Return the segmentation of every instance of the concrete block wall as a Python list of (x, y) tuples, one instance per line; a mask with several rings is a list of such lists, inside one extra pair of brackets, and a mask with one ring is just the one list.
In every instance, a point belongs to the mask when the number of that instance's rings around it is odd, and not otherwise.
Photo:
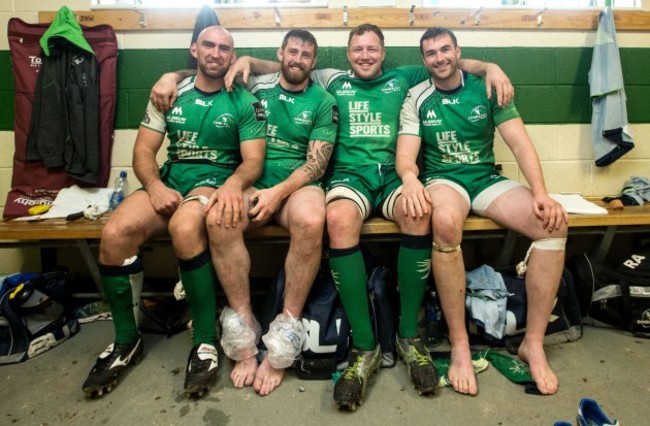
[[(604, 168), (594, 167), (591, 146), (590, 105), (587, 75), (596, 31), (503, 31), (472, 29), (455, 31), (465, 57), (497, 62), (507, 72), (516, 88), (516, 102), (539, 153), (549, 192), (579, 192), (587, 196), (617, 194), (627, 178), (632, 175), (650, 176), (650, 38), (650, 30), (637, 32), (619, 31), (618, 38), (628, 99), (628, 113), (637, 147), (614, 164)], [(118, 100), (111, 180), (122, 170), (131, 171), (131, 154), (137, 127), (145, 107), (150, 87), (163, 72), (184, 67), (191, 36), (191, 31), (158, 31), (154, 32), (118, 32)], [(5, 196), (10, 186), (13, 148), (13, 82), (7, 38), (0, 38), (0, 210), (4, 207)], [(55, 10), (64, 5), (77, 10), (88, 9), (90, 0), (0, 0), (0, 34), (5, 34), (8, 18), (18, 17), (28, 22), (37, 22), (38, 10)], [(417, 45), (423, 30), (417, 29), (385, 30), (388, 51), (386, 67), (420, 63)], [(272, 59), (285, 31), (281, 29), (233, 32), (239, 55), (249, 54)], [(348, 69), (345, 51), (348, 35), (346, 30), (315, 30), (320, 46), (319, 65)], [(499, 139), (496, 144), (497, 159), (508, 177), (524, 182), (524, 178), (505, 144)], [(330, 7), (342, 7), (342, 0), (330, 0)], [(410, 1), (398, 0), (397, 7), (410, 7)], [(132, 188), (138, 188), (133, 173), (129, 173)], [(650, 11), (650, 0), (644, 2), (644, 8)], [(356, 2), (345, 2), (351, 8)]]

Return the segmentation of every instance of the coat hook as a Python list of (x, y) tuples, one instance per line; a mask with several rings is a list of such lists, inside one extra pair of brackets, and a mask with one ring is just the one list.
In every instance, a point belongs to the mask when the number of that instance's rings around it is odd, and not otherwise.
[(146, 20), (146, 16), (144, 12), (138, 11), (139, 17), (139, 23), (142, 28), (145, 28), (147, 25)]
[(474, 24), (476, 25), (480, 25), (480, 14), (483, 9), (483, 6), (482, 6), (470, 16), (475, 19), (474, 20)]
[(539, 26), (543, 25), (543, 14), (547, 9), (547, 7), (545, 7), (537, 13), (537, 25)]
[(346, 26), (348, 25), (348, 7), (345, 5), (343, 5), (343, 25)]
[(280, 26), (281, 24), (281, 17), (280, 12), (278, 6), (274, 7), (275, 13), (275, 22), (276, 26)]
[(408, 19), (409, 25), (414, 25), (415, 21), (414, 12), (415, 6), (416, 5), (412, 4), (409, 11)]

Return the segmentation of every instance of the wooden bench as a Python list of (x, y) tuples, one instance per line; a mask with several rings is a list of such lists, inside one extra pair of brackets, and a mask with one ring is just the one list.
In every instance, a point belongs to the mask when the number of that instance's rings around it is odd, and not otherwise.
[[(63, 219), (51, 219), (33, 222), (17, 221), (8, 221), (0, 222), (0, 248), (12, 248), (35, 245), (41, 248), (56, 245), (76, 245), (93, 279), (101, 291), (98, 268), (95, 257), (90, 248), (90, 243), (100, 239), (102, 229), (109, 217), (105, 215), (95, 222), (84, 219), (68, 222)], [(650, 232), (650, 203), (643, 206), (627, 206), (620, 210), (609, 209), (609, 215), (569, 215), (569, 233), (574, 234), (586, 231), (601, 235), (600, 241), (594, 248), (594, 257), (604, 259), (617, 232)], [(472, 215), (464, 223), (464, 231), (467, 238), (492, 238), (495, 234), (487, 231), (496, 231), (503, 240), (495, 263), (504, 266), (510, 261), (517, 234), (500, 226), (491, 220)], [(400, 231), (393, 222), (378, 218), (372, 218), (363, 225), (361, 237), (363, 241), (396, 241)], [(288, 241), (288, 233), (280, 226), (270, 225), (256, 230), (246, 235), (249, 241)], [(596, 199), (590, 199), (600, 205), (607, 207)]]

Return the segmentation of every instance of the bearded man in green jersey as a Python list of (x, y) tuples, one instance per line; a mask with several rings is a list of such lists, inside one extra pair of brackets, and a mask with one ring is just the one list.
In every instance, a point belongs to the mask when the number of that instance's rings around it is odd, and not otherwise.
[[(267, 395), (282, 383), (285, 369), (293, 364), (294, 359), (301, 351), (306, 335), (300, 317), (305, 302), (320, 265), (325, 217), (325, 194), (320, 180), (325, 172), (337, 134), (338, 108), (334, 99), (322, 86), (313, 84), (308, 76), (316, 64), (318, 44), (313, 35), (307, 31), (297, 29), (287, 32), (277, 53), (281, 72), (248, 79), (248, 87), (264, 106), (267, 117), (267, 149), (262, 176), (247, 193), (251, 206), (243, 220), (234, 227), (222, 226), (210, 212), (207, 221), (213, 262), (233, 313), (230, 319), (222, 318), (222, 346), (227, 355), (236, 361), (231, 376), (234, 387), (252, 386), (261, 395)], [(245, 324), (253, 337), (260, 330), (251, 308), (249, 287), (250, 257), (244, 243), (245, 232), (268, 223), (274, 220), (290, 232), (289, 250), (285, 262), (285, 286), (283, 310), (271, 323), (267, 334), (262, 337), (268, 351), (259, 368), (256, 359), (258, 335), (243, 347), (230, 347), (232, 324)], [(177, 79), (176, 73), (171, 73), (172, 79)]]
[[(400, 108), (409, 88), (428, 77), (428, 71), (422, 66), (407, 66), (384, 70), (382, 65), (385, 58), (384, 35), (376, 25), (364, 24), (350, 31), (347, 53), (352, 70), (321, 69), (312, 71), (311, 77), (337, 99), (340, 119), (337, 140), (331, 162), (332, 173), (326, 184), (327, 214), (326, 218), (330, 249), (330, 266), (353, 331), (350, 365), (334, 388), (334, 400), (342, 407), (354, 409), (364, 396), (369, 378), (380, 367), (382, 355), (376, 341), (368, 308), (365, 265), (358, 245), (363, 222), (375, 211), (398, 222), (403, 234), (398, 265), (401, 311), (397, 349), (408, 367), (416, 387), (420, 393), (431, 393), (437, 385), (437, 374), (430, 357), (418, 337), (417, 317), (423, 300), (430, 262), (431, 240), (424, 219), (403, 215), (393, 215), (400, 181), (394, 170), (395, 154)], [(242, 56), (233, 66), (226, 81), (232, 81), (239, 73), (246, 82), (252, 69), (257, 75), (280, 71), (277, 63)], [(507, 103), (512, 94), (512, 88), (506, 76), (495, 65), (492, 79), (502, 103)], [(153, 88), (152, 97), (164, 107), (169, 107), (168, 90)], [(475, 61), (466, 61), (465, 65), (475, 72), (485, 73), (488, 65)]]
[[(144, 188), (127, 197), (111, 215), (102, 233), (99, 257), (100, 274), (115, 325), (115, 341), (99, 356), (82, 389), (92, 396), (99, 396), (113, 387), (129, 365), (136, 362), (143, 352), (143, 343), (138, 330), (133, 308), (142, 285), (142, 262), (139, 256), (140, 246), (149, 239), (169, 233), (179, 264), (180, 277), (184, 285), (194, 324), (193, 347), (188, 361), (185, 380), (185, 392), (189, 395), (200, 395), (213, 384), (217, 371), (216, 331), (214, 325), (216, 314), (216, 281), (210, 257), (205, 223), (207, 210), (229, 226), (236, 226), (243, 210), (244, 192), (261, 174), (265, 148), (264, 132), (266, 127), (264, 109), (256, 98), (242, 87), (227, 93), (224, 89), (224, 76), (235, 57), (233, 38), (229, 32), (220, 27), (210, 27), (201, 32), (191, 51), (198, 64), (198, 74), (181, 82), (178, 87), (179, 96), (174, 109), (164, 115), (149, 104), (139, 128), (133, 154), (133, 170)], [(156, 155), (163, 145), (165, 134), (170, 138), (167, 160), (161, 169), (158, 165)]]
[[(452, 31), (444, 28), (431, 28), (425, 32), (420, 41), (422, 57), (431, 78), (412, 88), (402, 107), (397, 152), (396, 170), (403, 182), (399, 203), (402, 214), (428, 218), (433, 234), (432, 267), (438, 293), (449, 330), (449, 337), (452, 347), (449, 380), (455, 391), (475, 396), (478, 391), (465, 324), (465, 273), (461, 248), (463, 224), (469, 212), (484, 216), (533, 240), (521, 270), (526, 276), (528, 306), (525, 337), (519, 348), (519, 357), (529, 364), (531, 375), (541, 394), (555, 394), (558, 389), (558, 380), (548, 364), (543, 347), (543, 340), (562, 272), (568, 223), (566, 210), (547, 193), (538, 156), (513, 102), (503, 108), (485, 96), (485, 81), (461, 71), (459, 67), (461, 50)], [(493, 148), (495, 127), (511, 150), (531, 189), (504, 177), (496, 170)], [(425, 170), (419, 170), (416, 161), (421, 150)]]

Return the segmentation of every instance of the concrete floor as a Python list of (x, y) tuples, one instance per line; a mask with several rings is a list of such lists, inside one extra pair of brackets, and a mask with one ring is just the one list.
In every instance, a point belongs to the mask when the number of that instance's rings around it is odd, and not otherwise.
[(188, 400), (183, 393), (184, 370), (191, 343), (187, 332), (168, 338), (150, 334), (144, 335), (145, 356), (138, 365), (130, 370), (114, 391), (97, 400), (87, 399), (80, 388), (96, 357), (113, 338), (112, 322), (96, 322), (82, 325), (80, 333), (61, 345), (24, 363), (0, 367), (0, 425), (35, 425), (81, 424), (86, 425), (179, 425), (184, 424), (228, 425), (376, 425), (394, 424), (411, 425), (552, 425), (560, 419), (575, 423), (578, 404), (582, 397), (595, 398), (610, 417), (617, 418), (626, 426), (648, 424), (650, 392), (650, 340), (636, 338), (619, 331), (586, 327), (582, 340), (548, 348), (549, 359), (561, 382), (558, 395), (545, 397), (525, 394), (522, 386), (511, 383), (492, 367), (479, 375), (480, 394), (476, 397), (460, 396), (447, 387), (431, 397), (418, 396), (410, 384), (405, 367), (400, 362), (395, 368), (382, 370), (372, 380), (365, 403), (353, 413), (338, 411), (332, 399), (332, 381), (300, 381), (290, 371), (281, 387), (268, 397), (260, 397), (250, 388), (241, 390), (233, 388), (229, 381), (230, 361), (221, 362), (218, 384), (200, 400)]

